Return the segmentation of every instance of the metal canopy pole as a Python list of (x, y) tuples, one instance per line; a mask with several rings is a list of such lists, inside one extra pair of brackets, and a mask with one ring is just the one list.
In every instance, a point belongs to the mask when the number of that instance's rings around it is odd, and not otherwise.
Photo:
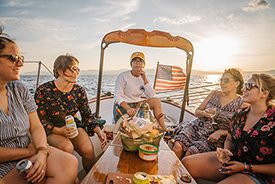
[(100, 62), (99, 70), (98, 79), (97, 97), (96, 102), (96, 118), (100, 118), (99, 116), (100, 104), (101, 88), (102, 81), (103, 69), (104, 53), (105, 49), (107, 46), (108, 45), (103, 42), (102, 41), (101, 47)]

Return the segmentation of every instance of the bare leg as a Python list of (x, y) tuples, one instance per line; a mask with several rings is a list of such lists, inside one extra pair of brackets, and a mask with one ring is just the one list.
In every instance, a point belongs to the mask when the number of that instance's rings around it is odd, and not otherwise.
[(74, 149), (74, 147), (71, 141), (67, 138), (63, 136), (55, 134), (50, 134), (49, 136), (48, 134), (47, 140), (50, 145), (57, 148), (62, 150), (63, 151), (70, 153), (73, 153)]
[(176, 141), (173, 146), (172, 150), (176, 155), (179, 159), (182, 159), (184, 155), (183, 150), (183, 145), (178, 141)]
[(77, 152), (81, 155), (82, 159), (82, 164), (87, 174), (93, 165), (94, 165), (95, 161), (95, 157), (94, 148), (92, 143), (88, 135), (84, 129), (82, 128), (78, 128), (78, 135), (76, 138), (72, 139), (72, 142)]
[(233, 175), (232, 175), (228, 177), (220, 182), (218, 183), (221, 184), (230, 184), (235, 183), (250, 184), (255, 184), (255, 182), (246, 175), (244, 174), (238, 173)]
[(149, 107), (153, 110), (154, 114), (154, 115), (156, 118), (159, 117), (158, 120), (159, 123), (163, 130), (166, 130), (166, 128), (164, 120), (163, 112), (161, 104), (161, 101), (157, 98), (149, 98), (151, 99), (147, 99), (146, 102), (151, 106)]
[(27, 184), (26, 180), (23, 179), (18, 173), (15, 168), (14, 169), (10, 171), (7, 175), (3, 177), (0, 183), (1, 184), (10, 184), (8, 183), (17, 184)]
[(192, 154), (187, 150), (184, 155), (184, 157), (192, 155)]
[[(226, 176), (221, 174), (218, 170), (219, 169), (220, 169), (222, 165), (221, 164), (217, 159), (216, 156), (216, 152), (208, 152), (204, 153), (201, 153), (188, 156), (183, 158), (182, 161), (183, 164), (189, 172), (194, 178), (198, 178), (215, 181), (219, 181), (225, 178)], [(206, 170), (205, 170), (207, 167), (207, 173)]]
[[(49, 147), (50, 154), (48, 158), (47, 159), (47, 166), (46, 175), (45, 179), (41, 182), (38, 184), (74, 184), (75, 182), (77, 177), (78, 163), (77, 159), (72, 155), (68, 153), (62, 151), (53, 147)], [(27, 183), (18, 173), (15, 168), (11, 171), (2, 179), (1, 184), (27, 184)], [(32, 160), (32, 157), (28, 159)]]
[(74, 184), (76, 180), (77, 176), (78, 168), (78, 162), (76, 158), (71, 154), (64, 152), (53, 147), (49, 147), (50, 153), (50, 154), (47, 160), (47, 171), (46, 176), (47, 176), (46, 180), (46, 184)]

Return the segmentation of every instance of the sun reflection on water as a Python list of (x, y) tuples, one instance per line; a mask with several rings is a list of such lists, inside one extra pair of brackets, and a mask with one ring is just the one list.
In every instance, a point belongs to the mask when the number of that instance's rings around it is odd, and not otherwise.
[(211, 75), (206, 75), (206, 77), (205, 82), (208, 83), (212, 84), (219, 83), (219, 79), (221, 78), (221, 75), (217, 74), (209, 74)]

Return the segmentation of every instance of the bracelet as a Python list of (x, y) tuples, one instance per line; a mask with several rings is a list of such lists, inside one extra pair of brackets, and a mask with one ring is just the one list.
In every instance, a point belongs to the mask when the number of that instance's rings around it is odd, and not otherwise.
[(253, 169), (253, 168), (252, 164), (248, 164), (244, 162), (244, 170), (247, 171), (254, 172)]
[(249, 171), (254, 172), (252, 164), (249, 164)]
[(244, 163), (244, 169), (245, 171), (249, 171), (249, 166), (245, 161)]
[(46, 155), (49, 156), (50, 152), (48, 148), (46, 147), (48, 146), (41, 146), (36, 148), (36, 153), (39, 153), (37, 152), (42, 151), (46, 152)]

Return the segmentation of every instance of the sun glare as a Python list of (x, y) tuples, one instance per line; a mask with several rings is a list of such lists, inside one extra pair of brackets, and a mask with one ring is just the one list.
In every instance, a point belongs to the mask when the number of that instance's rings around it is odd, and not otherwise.
[(218, 75), (214, 74), (212, 75), (206, 75), (206, 83), (214, 84), (219, 82), (219, 80), (221, 77), (221, 75)]
[(237, 40), (233, 38), (222, 36), (218, 36), (220, 37), (214, 37), (203, 40), (199, 45), (198, 43), (197, 54), (197, 59), (198, 63), (200, 63), (204, 66), (206, 66), (202, 69), (207, 70), (222, 70), (228, 67), (230, 67), (230, 62), (232, 59), (233, 54), (236, 53), (237, 49)]

